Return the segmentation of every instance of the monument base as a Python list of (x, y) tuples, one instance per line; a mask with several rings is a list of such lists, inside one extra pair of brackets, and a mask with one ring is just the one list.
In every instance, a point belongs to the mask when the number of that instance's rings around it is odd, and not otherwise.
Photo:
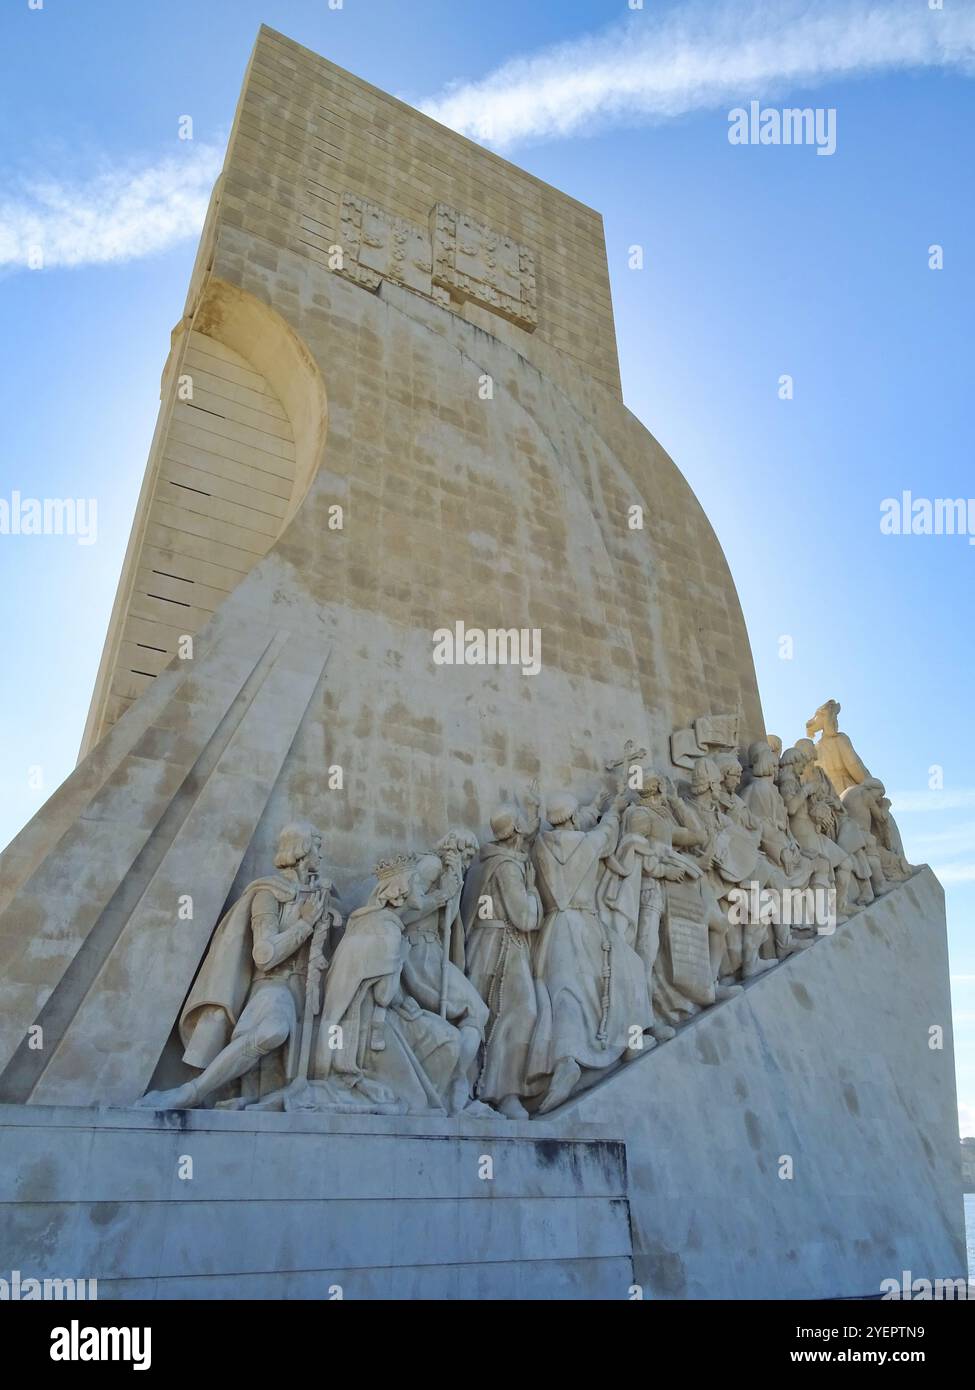
[(636, 1284), (646, 1298), (809, 1298), (878, 1296), (886, 1279), (964, 1277), (965, 1250), (942, 892), (930, 870), (924, 870), (870, 908), (683, 1028), (679, 1034), (544, 1120), (505, 1124), (489, 1120), (204, 1111), (162, 1113), (33, 1105), (0, 1107), (0, 1265), (24, 1278), (97, 1279), (99, 1298), (627, 1299)]
[(0, 1248), (5, 1266), (24, 1278), (97, 1279), (98, 1298), (175, 1299), (622, 1299), (633, 1282), (624, 1149), (618, 1141), (553, 1133), (550, 1125), (399, 1117), (204, 1111), (167, 1113), (40, 1106), (1, 1106), (0, 1111)]

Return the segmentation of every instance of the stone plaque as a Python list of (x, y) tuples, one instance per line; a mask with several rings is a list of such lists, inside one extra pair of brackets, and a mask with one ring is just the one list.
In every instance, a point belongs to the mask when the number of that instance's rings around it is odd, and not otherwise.
[(711, 977), (708, 935), (708, 930), (700, 887), (696, 885), (668, 882), (666, 886), (667, 910), (667, 933), (669, 940), (671, 959), (671, 977), (675, 986), (688, 998), (700, 1004), (712, 1003), (713, 981)]

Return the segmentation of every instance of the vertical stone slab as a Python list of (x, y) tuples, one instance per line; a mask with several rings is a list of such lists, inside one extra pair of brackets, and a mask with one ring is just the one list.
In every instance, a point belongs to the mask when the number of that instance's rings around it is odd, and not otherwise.
[[(77, 967), (79, 955), (111, 904), (131, 891), (131, 873), (141, 856), (151, 852), (152, 839), (235, 701), (253, 676), (273, 636), (273, 630), (256, 622), (245, 631), (227, 632), (185, 672), (147, 726), (91, 798), (55, 847), (11, 899), (0, 918), (0, 1068), (5, 1068), (68, 971)], [(0, 1073), (0, 1097), (10, 1098), (4, 1073)]]
[[(234, 732), (207, 775), (160, 862), (52, 1055), (32, 1088), (29, 1099), (37, 1103), (81, 1103), (88, 1093), (109, 1104), (129, 1104), (143, 1094), (186, 994), (298, 728), (321, 681), (328, 651), (284, 630), (275, 636), (267, 674), (252, 696)], [(188, 894), (192, 899), (192, 920), (179, 920), (179, 903)]]

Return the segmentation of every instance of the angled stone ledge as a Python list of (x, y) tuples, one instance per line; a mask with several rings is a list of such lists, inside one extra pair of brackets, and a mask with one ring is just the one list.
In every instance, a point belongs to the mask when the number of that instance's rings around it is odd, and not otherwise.
[[(922, 1278), (963, 1277), (966, 1259), (956, 1132), (957, 1114), (943, 889), (927, 867), (839, 928), (745, 987), (743, 994), (697, 1016), (668, 1042), (565, 1107), (552, 1122), (596, 1124), (620, 1135), (627, 1145), (636, 1280), (654, 1298), (817, 1298), (877, 1296), (883, 1281), (909, 1269)], [(943, 1029), (943, 1048), (930, 1047), (930, 1028)], [(793, 1161), (792, 1179), (778, 1176), (785, 1156)]]

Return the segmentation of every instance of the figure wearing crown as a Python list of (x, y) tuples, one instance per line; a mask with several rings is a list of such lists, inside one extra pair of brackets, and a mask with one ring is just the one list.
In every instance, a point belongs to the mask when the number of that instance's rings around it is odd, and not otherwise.
[(349, 1102), (387, 1113), (453, 1113), (469, 1104), (469, 1090), (457, 1084), (463, 1070), (461, 1032), (445, 1019), (425, 1009), (406, 991), (402, 978), (406, 949), (401, 911), (410, 896), (416, 862), (412, 855), (379, 862), (376, 869), (377, 883), (365, 905), (351, 914), (329, 970), (310, 1080), (312, 1091), (327, 1091), (327, 1102), (334, 1104), (338, 1086), (344, 1087)]

